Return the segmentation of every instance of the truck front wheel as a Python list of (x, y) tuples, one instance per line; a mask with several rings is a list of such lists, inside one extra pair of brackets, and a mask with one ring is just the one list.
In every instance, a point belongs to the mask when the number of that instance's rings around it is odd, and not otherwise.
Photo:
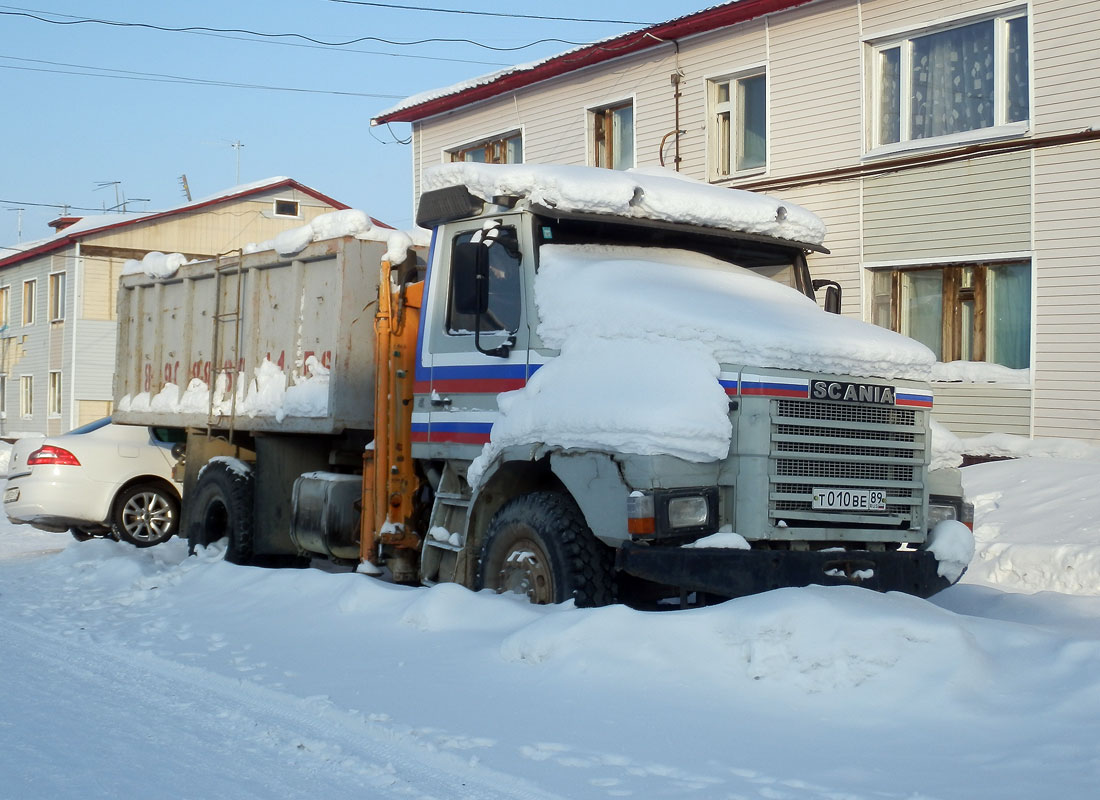
[(203, 469), (192, 492), (185, 500), (189, 505), (187, 537), (191, 546), (206, 545), (223, 538), (227, 538), (226, 560), (238, 564), (247, 564), (252, 560), (253, 524), (253, 481), (251, 472), (234, 468), (230, 463), (216, 460), (208, 463)]
[(534, 603), (559, 603), (573, 598), (578, 606), (597, 606), (609, 604), (613, 601), (612, 552), (593, 536), (576, 504), (563, 494), (552, 492), (537, 492), (514, 498), (499, 509), (491, 520), (478, 563), (477, 587), (526, 595)]

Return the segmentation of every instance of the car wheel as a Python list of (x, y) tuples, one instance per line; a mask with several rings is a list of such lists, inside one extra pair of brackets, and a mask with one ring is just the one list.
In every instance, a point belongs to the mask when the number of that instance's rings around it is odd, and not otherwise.
[(188, 514), (187, 537), (192, 548), (207, 545), (223, 538), (227, 539), (226, 560), (238, 564), (249, 564), (253, 559), (253, 481), (251, 473), (238, 471), (224, 461), (210, 461), (202, 470), (193, 490), (188, 497)]
[(169, 489), (153, 484), (140, 484), (126, 488), (116, 497), (112, 519), (112, 531), (121, 540), (138, 547), (154, 546), (168, 540), (177, 532), (179, 521), (179, 501)]
[(513, 499), (499, 509), (490, 523), (478, 566), (477, 587), (526, 595), (532, 603), (560, 603), (572, 598), (578, 606), (597, 606), (609, 604), (613, 599), (613, 587), (611, 551), (594, 537), (576, 504), (563, 494), (552, 492), (536, 492)]

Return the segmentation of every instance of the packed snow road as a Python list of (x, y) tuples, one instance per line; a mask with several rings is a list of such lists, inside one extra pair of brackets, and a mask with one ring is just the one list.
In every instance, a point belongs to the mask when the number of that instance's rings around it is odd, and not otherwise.
[[(0, 798), (1092, 798), (1100, 781), (1100, 585), (1074, 579), (1050, 580), (1060, 591), (1018, 594), (995, 585), (998, 575), (1028, 581), (1028, 592), (1044, 589), (1036, 575), (1090, 575), (1100, 556), (1082, 543), (1094, 536), (1100, 514), (1081, 514), (1081, 504), (1095, 504), (1100, 465), (1039, 463), (1032, 481), (1017, 472), (1024, 466), (989, 467), (1016, 471), (973, 488), (982, 501), (977, 533), (981, 584), (958, 585), (929, 601), (856, 589), (784, 590), (682, 613), (649, 614), (624, 608), (527, 607), (511, 597), (474, 594), (453, 585), (424, 589), (391, 586), (353, 573), (262, 570), (223, 563), (216, 547), (190, 558), (179, 540), (144, 551), (107, 541), (78, 542), (0, 523)], [(1020, 514), (1021, 493), (1074, 485), (1079, 478), (1084, 496), (1043, 503), (1044, 513)], [(1056, 560), (1042, 554), (1041, 541), (1057, 530)], [(997, 525), (1013, 533), (993, 545)]]

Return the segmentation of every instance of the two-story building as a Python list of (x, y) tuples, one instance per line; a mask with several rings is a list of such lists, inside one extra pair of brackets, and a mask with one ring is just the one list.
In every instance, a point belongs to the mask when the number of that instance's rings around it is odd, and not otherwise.
[(164, 211), (136, 214), (63, 217), (50, 223), (58, 232), (49, 238), (0, 249), (0, 435), (8, 436), (26, 433), (58, 434), (111, 413), (116, 337), (116, 297), (120, 273), (127, 259), (142, 259), (148, 252), (181, 253), (190, 258), (207, 258), (272, 238), (279, 232), (309, 223), (315, 216), (349, 207), (291, 178), (277, 177), (241, 186)]
[(430, 165), (451, 160), (585, 164), (615, 168), (662, 165), (715, 184), (764, 191), (804, 205), (826, 219), (830, 254), (809, 257), (815, 277), (836, 279), (844, 287), (844, 312), (895, 329), (928, 344), (937, 354), (936, 416), (959, 434), (1008, 433), (1100, 440), (1100, 152), (1100, 14), (1093, 0), (739, 0), (516, 68), (406, 99), (373, 122), (411, 122), (414, 183)]

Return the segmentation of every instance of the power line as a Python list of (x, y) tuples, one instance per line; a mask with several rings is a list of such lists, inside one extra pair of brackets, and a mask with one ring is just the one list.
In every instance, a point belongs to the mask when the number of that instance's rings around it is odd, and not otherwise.
[[(108, 78), (148, 82), (177, 83), (193, 85), (251, 89), (370, 98), (393, 99), (401, 99), (404, 95), (381, 94), (273, 86), (213, 80), (165, 74), (133, 71), (35, 59), (29, 59), (0, 55), (0, 59), (49, 65), (56, 67), (69, 67), (74, 69), (48, 69), (41, 67), (26, 67), (0, 64), (0, 69), (76, 75), (91, 77)], [(77, 69), (88, 70), (99, 70), (99, 72), (78, 72)]]
[(363, 0), (329, 0), (333, 2), (342, 4), (385, 8), (397, 10), (423, 11), (428, 12), (491, 17), (587, 23), (614, 24), (622, 24), (642, 26), (648, 26), (656, 23), (630, 20), (598, 19), (525, 14), (430, 7), (377, 2), (367, 2)]
[(327, 41), (296, 32), (273, 33), (234, 28), (225, 29), (200, 26), (171, 27), (146, 23), (126, 22), (93, 18), (79, 18), (64, 20), (52, 19), (21, 11), (0, 11), (0, 15), (24, 17), (51, 24), (67, 26), (85, 24), (94, 24), (118, 27), (147, 29), (168, 32), (192, 33), (196, 32), (219, 33), (235, 33), (267, 38), (295, 38), (329, 47), (343, 47), (363, 42), (372, 41), (395, 46), (415, 46), (433, 43), (463, 43), (489, 50), (503, 52), (518, 51), (542, 44), (554, 43), (572, 46), (584, 46), (592, 43), (574, 41), (557, 38), (546, 38), (513, 47), (494, 46), (466, 38), (430, 38), (408, 41), (400, 41), (371, 36), (366, 36), (340, 41)]

